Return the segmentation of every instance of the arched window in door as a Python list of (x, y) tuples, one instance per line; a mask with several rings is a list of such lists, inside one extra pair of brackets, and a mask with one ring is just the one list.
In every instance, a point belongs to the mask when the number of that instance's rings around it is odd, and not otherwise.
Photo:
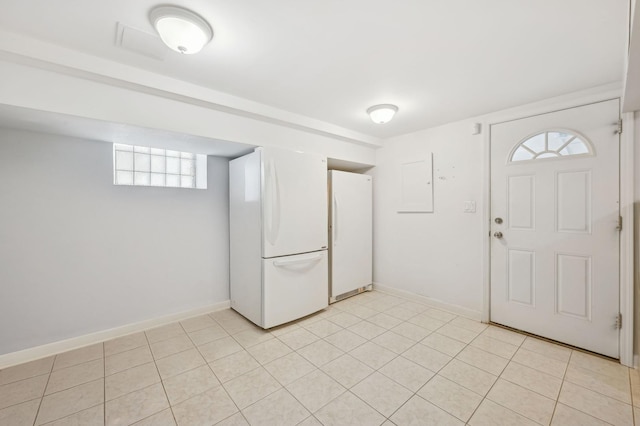
[(586, 138), (569, 131), (563, 130), (548, 130), (529, 137), (517, 144), (510, 157), (508, 162), (515, 162), (571, 156), (589, 156), (594, 155), (594, 151), (591, 145)]

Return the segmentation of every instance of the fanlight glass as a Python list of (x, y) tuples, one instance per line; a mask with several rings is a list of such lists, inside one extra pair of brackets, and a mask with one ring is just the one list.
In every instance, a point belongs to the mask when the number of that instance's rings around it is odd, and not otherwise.
[(510, 162), (515, 162), (568, 156), (585, 155), (593, 155), (593, 151), (589, 143), (580, 136), (564, 131), (546, 131), (530, 137), (520, 143), (511, 155)]

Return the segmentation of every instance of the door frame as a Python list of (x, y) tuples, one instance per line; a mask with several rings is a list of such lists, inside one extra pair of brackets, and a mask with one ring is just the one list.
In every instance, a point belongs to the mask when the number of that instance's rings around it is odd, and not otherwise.
[[(629, 113), (621, 113), (623, 130), (620, 140), (620, 213), (623, 225), (620, 235), (620, 310), (623, 325), (619, 334), (619, 352), (621, 364), (630, 367), (634, 367), (634, 356), (633, 352), (634, 340), (634, 223), (633, 219), (634, 199), (634, 113)], [(483, 299), (482, 322), (488, 323), (490, 319), (490, 298), (491, 250), (490, 241), (491, 219), (491, 165), (490, 156), (491, 126), (502, 123), (614, 99), (621, 101), (621, 91), (618, 88), (579, 96), (564, 96), (523, 108), (518, 108), (500, 115), (487, 117), (481, 124), (484, 130), (483, 149), (483, 195), (484, 207), (482, 213), (483, 224), (482, 229), (483, 245), (482, 252), (483, 274)]]

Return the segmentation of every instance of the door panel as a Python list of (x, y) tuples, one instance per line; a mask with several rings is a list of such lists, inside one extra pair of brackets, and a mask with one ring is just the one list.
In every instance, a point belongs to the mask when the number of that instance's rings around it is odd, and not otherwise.
[(263, 207), (263, 257), (268, 258), (327, 249), (327, 186), (326, 182), (327, 170), (326, 158), (320, 155), (270, 148), (262, 148), (262, 167), (264, 200)]
[(616, 228), (619, 215), (619, 137), (615, 132), (619, 114), (619, 103), (617, 99), (492, 125), (491, 130), (491, 307), (490, 317), (492, 321), (613, 357), (618, 357), (618, 331), (614, 326), (619, 309), (619, 232)]

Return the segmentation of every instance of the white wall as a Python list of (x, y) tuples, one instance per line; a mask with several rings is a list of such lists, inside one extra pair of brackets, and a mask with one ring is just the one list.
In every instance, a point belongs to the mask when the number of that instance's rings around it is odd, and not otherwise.
[[(479, 314), (482, 309), (482, 194), (483, 135), (470, 136), (471, 121), (463, 121), (386, 140), (384, 147), (378, 150), (376, 167), (369, 172), (374, 176), (374, 280), (376, 284), (410, 292), (471, 310)], [(406, 161), (422, 159), (433, 151), (434, 191), (434, 213), (397, 213), (399, 202), (400, 176), (399, 164)], [(463, 212), (465, 200), (477, 201), (477, 212), (473, 214)]]
[(112, 185), (112, 144), (0, 128), (0, 355), (14, 351), (228, 300), (228, 160), (208, 157), (208, 190), (128, 187)]

